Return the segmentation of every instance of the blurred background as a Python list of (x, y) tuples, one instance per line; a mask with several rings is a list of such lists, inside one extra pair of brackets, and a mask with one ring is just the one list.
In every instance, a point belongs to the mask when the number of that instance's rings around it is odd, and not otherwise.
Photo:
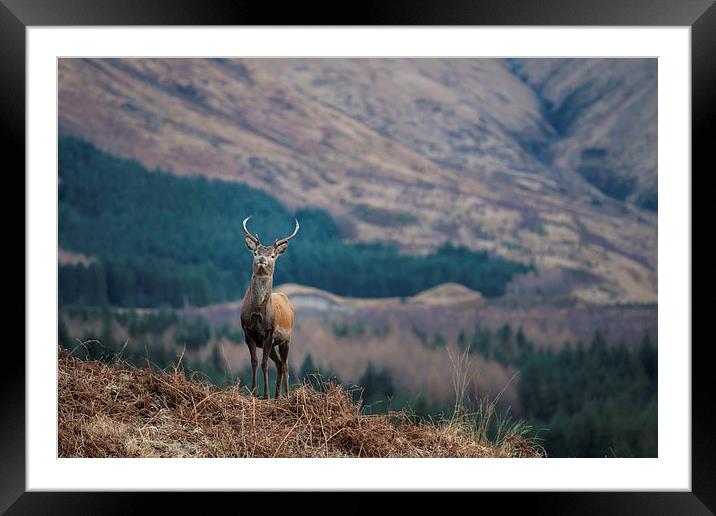
[(457, 357), (467, 357), (467, 403), (486, 397), (497, 401), (500, 410), (535, 427), (549, 456), (618, 457), (657, 456), (657, 61), (653, 59), (59, 59), (59, 344), (86, 358), (112, 361), (117, 354), (139, 365), (169, 366), (181, 356), (184, 366), (216, 384), (250, 383), (250, 366), (239, 319), (240, 302), (251, 275), (251, 256), (245, 246), (241, 220), (251, 214), (250, 229), (268, 243), (291, 233), (296, 216), (302, 229), (277, 263), (273, 289), (287, 293), (296, 311), (296, 326), (289, 356), (291, 382), (316, 381), (316, 375), (361, 388), (367, 413), (406, 408), (421, 417), (438, 417), (454, 405)]

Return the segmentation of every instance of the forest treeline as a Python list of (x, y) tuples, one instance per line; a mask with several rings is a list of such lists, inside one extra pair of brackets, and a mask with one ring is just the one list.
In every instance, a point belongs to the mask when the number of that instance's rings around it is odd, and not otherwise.
[(590, 342), (565, 343), (560, 347), (542, 347), (537, 349), (520, 328), (515, 332), (510, 325), (505, 324), (496, 330), (477, 326), (472, 335), (460, 334), (457, 344), (463, 349), (514, 368), (518, 373), (518, 391), (523, 416), (534, 426), (541, 429), (545, 447), (553, 457), (657, 457), (657, 415), (658, 371), (657, 349), (649, 334), (645, 332), (640, 343), (608, 343), (598, 330)]
[(241, 183), (211, 180), (201, 177), (180, 177), (157, 170), (149, 171), (135, 161), (117, 158), (75, 138), (64, 137), (59, 142), (59, 242), (62, 249), (84, 254), (95, 260), (89, 265), (62, 265), (59, 269), (59, 296), (61, 304), (104, 305), (131, 307), (167, 307), (198, 306), (241, 298), (251, 275), (250, 255), (245, 248), (241, 221), (251, 214), (250, 228), (267, 244), (292, 232), (294, 216), (301, 222), (301, 232), (291, 244), (292, 249), (281, 257), (274, 278), (275, 284), (294, 282), (321, 288), (340, 295), (363, 297), (409, 296), (444, 282), (459, 282), (490, 297), (502, 295), (507, 282), (516, 274), (526, 272), (530, 267), (463, 247), (446, 244), (428, 256), (402, 255), (396, 247), (382, 243), (351, 243), (344, 241), (335, 220), (324, 210), (303, 207), (293, 214), (267, 193)]

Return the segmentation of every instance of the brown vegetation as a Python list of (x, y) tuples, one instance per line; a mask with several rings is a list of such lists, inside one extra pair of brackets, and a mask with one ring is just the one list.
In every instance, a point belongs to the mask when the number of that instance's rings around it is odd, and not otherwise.
[(323, 393), (304, 385), (294, 390), (288, 398), (267, 401), (243, 395), (238, 385), (223, 389), (193, 378), (187, 378), (180, 367), (168, 372), (133, 367), (125, 363), (110, 366), (97, 362), (84, 362), (60, 350), (58, 375), (59, 407), (58, 447), (60, 457), (536, 457), (542, 455), (534, 444), (518, 432), (504, 431), (498, 442), (490, 443), (471, 419), (457, 418), (439, 423), (418, 423), (404, 412), (392, 412), (386, 415), (363, 415), (352, 394), (335, 385), (327, 384)]
[[(429, 402), (447, 403), (453, 394), (451, 384), (452, 370), (447, 351), (459, 352), (457, 342), (461, 333), (470, 339), (478, 327), (495, 332), (504, 324), (509, 324), (515, 333), (520, 327), (537, 348), (561, 349), (568, 340), (573, 345), (580, 341), (588, 345), (598, 329), (607, 342), (626, 346), (638, 343), (645, 332), (657, 335), (657, 306), (643, 305), (604, 306), (585, 304), (560, 304), (545, 302), (529, 291), (527, 282), (522, 282), (519, 291), (497, 300), (486, 301), (479, 293), (459, 285), (444, 284), (411, 297), (374, 299), (342, 297), (314, 288), (293, 284), (277, 285), (276, 290), (288, 294), (297, 314), (289, 362), (292, 369), (298, 372), (309, 353), (319, 370), (337, 373), (344, 382), (357, 382), (370, 363), (388, 369), (398, 389), (419, 393)], [(516, 382), (509, 381), (517, 371), (475, 353), (469, 367), (474, 389), (486, 396), (502, 391), (502, 401), (514, 411), (520, 411)], [(230, 374), (236, 374), (250, 366), (249, 354), (243, 342), (233, 342), (224, 338), (210, 342), (204, 349), (186, 351), (192, 359), (210, 360), (218, 345)], [(179, 313), (190, 319), (200, 314), (214, 329), (226, 325), (239, 331), (239, 301), (189, 309)], [(85, 320), (65, 314), (63, 318), (70, 334), (78, 338), (101, 338), (102, 319)], [(181, 343), (177, 343), (175, 332), (170, 329), (164, 335), (152, 335), (148, 348), (151, 356), (157, 348), (171, 349), (172, 353), (181, 351)], [(111, 332), (119, 342), (129, 341), (130, 347), (140, 341), (115, 320)], [(562, 276), (556, 276), (555, 283), (569, 281)], [(156, 310), (136, 310), (139, 314), (146, 315)], [(436, 339), (444, 341), (444, 346), (434, 346)], [(340, 336), (335, 332), (345, 330)]]

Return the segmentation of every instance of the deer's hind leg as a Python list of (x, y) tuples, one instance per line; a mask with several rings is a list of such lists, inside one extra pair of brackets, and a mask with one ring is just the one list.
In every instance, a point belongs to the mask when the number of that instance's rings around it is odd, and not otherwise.
[(280, 356), (283, 370), (282, 375), (284, 381), (285, 391), (286, 396), (288, 397), (289, 391), (289, 385), (288, 356), (290, 341), (290, 337), (278, 345), (278, 352)]
[(275, 397), (277, 400), (280, 396), (281, 387), (282, 383), (282, 378), (283, 366), (281, 358), (277, 352), (276, 347), (272, 347), (270, 357), (276, 365), (277, 376), (276, 374), (276, 382)]

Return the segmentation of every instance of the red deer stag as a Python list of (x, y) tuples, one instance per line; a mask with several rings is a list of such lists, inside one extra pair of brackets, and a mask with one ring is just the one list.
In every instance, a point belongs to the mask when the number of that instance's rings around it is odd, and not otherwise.
[(289, 382), (287, 361), (294, 319), (293, 308), (285, 294), (271, 291), (276, 258), (287, 250), (289, 240), (296, 236), (300, 227), (297, 219), (294, 232), (290, 236), (276, 241), (273, 245), (265, 246), (260, 243), (258, 235), (251, 235), (246, 226), (249, 216), (243, 222), (243, 228), (246, 234), (245, 243), (253, 255), (252, 276), (241, 306), (241, 323), (251, 358), (252, 374), (252, 394), (256, 395), (256, 381), (258, 360), (257, 355), (257, 348), (263, 348), (262, 361), (264, 399), (269, 399), (268, 368), (269, 356), (277, 366), (276, 399), (280, 396), (282, 382), (287, 396)]

